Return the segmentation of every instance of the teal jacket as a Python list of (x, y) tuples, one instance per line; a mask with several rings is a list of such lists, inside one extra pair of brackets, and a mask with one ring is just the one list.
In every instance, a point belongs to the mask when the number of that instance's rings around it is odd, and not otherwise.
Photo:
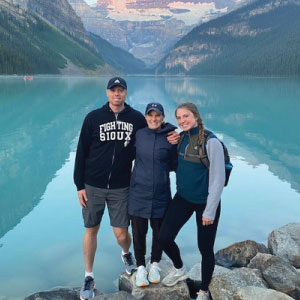
[(176, 176), (177, 191), (179, 195), (185, 199), (190, 202), (197, 203), (206, 203), (208, 195), (209, 175), (208, 169), (201, 161), (199, 157), (199, 152), (198, 137), (199, 129), (200, 128), (196, 127), (187, 132), (183, 132), (183, 138), (178, 146), (178, 166)]
[(201, 162), (199, 152), (198, 137), (199, 129), (196, 127), (187, 132), (181, 133), (183, 138), (178, 146), (178, 152), (177, 183), (177, 193), (186, 200), (193, 203), (200, 204), (206, 204), (203, 216), (209, 219), (214, 220), (217, 207), (218, 207), (223, 189), (225, 180), (224, 155), (223, 148), (220, 142), (213, 134), (206, 144), (207, 153), (210, 164), (209, 169)]

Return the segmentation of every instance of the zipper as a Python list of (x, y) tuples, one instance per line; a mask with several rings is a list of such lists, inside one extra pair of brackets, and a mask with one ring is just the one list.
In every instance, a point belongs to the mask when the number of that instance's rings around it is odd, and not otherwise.
[[(111, 166), (111, 170), (109, 174), (108, 181), (107, 189), (109, 189), (109, 183), (111, 176), (113, 164), (114, 163), (115, 153), (117, 140), (115, 140), (114, 148), (113, 153)], [(117, 127), (117, 122), (118, 114), (115, 114), (116, 124)]]

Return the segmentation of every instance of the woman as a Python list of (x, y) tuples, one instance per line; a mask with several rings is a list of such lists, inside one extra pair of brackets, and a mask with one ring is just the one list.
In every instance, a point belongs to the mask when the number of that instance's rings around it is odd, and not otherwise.
[(182, 227), (190, 218), (195, 211), (196, 214), (198, 247), (202, 256), (202, 282), (200, 290), (198, 294), (197, 300), (209, 300), (208, 286), (211, 280), (215, 264), (214, 253), (213, 249), (220, 213), (220, 200), (225, 180), (224, 155), (222, 146), (219, 140), (212, 134), (208, 140), (206, 146), (209, 161), (210, 165), (209, 170), (201, 161), (199, 151), (201, 151), (201, 145), (204, 141), (205, 129), (200, 115), (196, 106), (192, 103), (183, 103), (177, 107), (175, 113), (179, 126), (183, 130), (181, 141), (178, 146), (178, 165), (176, 174), (177, 180), (177, 192), (167, 211), (160, 233), (159, 242), (163, 249), (173, 262), (174, 267), (168, 275), (163, 279), (162, 283), (167, 286), (173, 286), (179, 281), (187, 279), (188, 275), (181, 259), (179, 248), (175, 242), (175, 238)]
[[(162, 250), (158, 243), (159, 232), (166, 209), (171, 199), (169, 172), (176, 169), (177, 161), (177, 146), (170, 144), (167, 140), (167, 134), (177, 127), (167, 123), (163, 123), (164, 119), (164, 110), (161, 104), (157, 103), (151, 103), (147, 105), (145, 116), (148, 126), (137, 131), (135, 140), (136, 154), (135, 163), (131, 179), (129, 199), (129, 207), (128, 211), (130, 216), (133, 236), (133, 245), (138, 268), (136, 274), (136, 285), (140, 287), (149, 285), (149, 283), (158, 283), (160, 279), (158, 264), (162, 255)], [(146, 245), (146, 238), (149, 219), (152, 230), (152, 240), (151, 263), (147, 272), (145, 263)]]

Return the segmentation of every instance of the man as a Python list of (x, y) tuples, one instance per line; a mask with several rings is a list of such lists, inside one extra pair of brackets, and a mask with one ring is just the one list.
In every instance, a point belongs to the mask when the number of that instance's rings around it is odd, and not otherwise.
[[(88, 299), (94, 296), (94, 283), (93, 266), (97, 243), (97, 235), (106, 203), (108, 207), (111, 225), (118, 243), (122, 249), (121, 257), (125, 265), (127, 274), (131, 274), (135, 268), (134, 259), (130, 251), (131, 237), (128, 231), (129, 221), (127, 210), (132, 162), (134, 155), (133, 139), (137, 130), (146, 126), (146, 122), (143, 115), (125, 103), (127, 92), (127, 85), (125, 79), (118, 77), (114, 77), (108, 81), (106, 93), (109, 102), (101, 108), (90, 112), (85, 119), (81, 131), (75, 160), (74, 181), (77, 187), (79, 202), (82, 208), (85, 230), (83, 241), (83, 247), (85, 266), (85, 280), (80, 292), (80, 299)], [(172, 143), (177, 143), (179, 139), (178, 133), (174, 132), (168, 139)]]

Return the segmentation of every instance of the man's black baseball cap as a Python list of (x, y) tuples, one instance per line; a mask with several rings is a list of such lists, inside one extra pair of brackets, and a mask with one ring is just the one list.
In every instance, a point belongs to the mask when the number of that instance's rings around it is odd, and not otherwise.
[(119, 77), (114, 77), (109, 80), (107, 85), (107, 89), (110, 89), (116, 86), (119, 86), (127, 90), (127, 86), (126, 82), (123, 78)]

